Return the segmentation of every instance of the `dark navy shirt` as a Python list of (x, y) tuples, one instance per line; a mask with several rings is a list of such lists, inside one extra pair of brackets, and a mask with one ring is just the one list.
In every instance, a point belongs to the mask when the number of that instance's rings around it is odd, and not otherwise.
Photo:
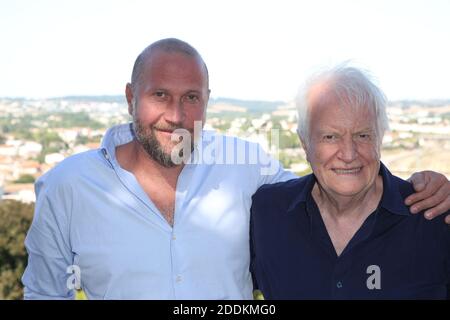
[(412, 215), (404, 204), (404, 199), (413, 192), (412, 184), (392, 175), (382, 163), (379, 170), (383, 180), (383, 194), (378, 207), (366, 220), (350, 241), (339, 257), (337, 255), (311, 192), (316, 181), (314, 174), (285, 182), (262, 186), (253, 197), (251, 213), (251, 247), (252, 253), (251, 268), (255, 283), (266, 299), (447, 299), (450, 286), (450, 228), (443, 220), (448, 213), (429, 221), (421, 214)]

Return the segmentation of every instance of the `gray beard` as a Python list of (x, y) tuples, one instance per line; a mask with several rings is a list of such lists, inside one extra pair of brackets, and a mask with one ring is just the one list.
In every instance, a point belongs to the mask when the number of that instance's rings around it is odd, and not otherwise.
[[(139, 143), (148, 155), (152, 159), (162, 166), (166, 168), (172, 168), (179, 165), (173, 162), (171, 158), (171, 154), (165, 152), (162, 146), (158, 140), (156, 136), (153, 128), (147, 128), (137, 119), (133, 119), (134, 129), (134, 133), (135, 137)], [(184, 155), (182, 149), (180, 152), (180, 158)], [(193, 151), (194, 145), (192, 144), (191, 148), (191, 152)], [(172, 128), (175, 130), (176, 128)]]

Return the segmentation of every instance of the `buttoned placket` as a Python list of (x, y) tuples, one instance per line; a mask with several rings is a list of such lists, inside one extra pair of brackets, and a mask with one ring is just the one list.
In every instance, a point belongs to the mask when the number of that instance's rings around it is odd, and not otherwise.
[(188, 191), (188, 185), (191, 180), (191, 176), (193, 172), (193, 166), (189, 165), (185, 165), (179, 175), (177, 182), (175, 194), (174, 221), (171, 231), (170, 237), (171, 259), (172, 269), (173, 289), (175, 298), (180, 298), (180, 287), (185, 283), (185, 272), (179, 264), (180, 259), (178, 255), (180, 238), (181, 237), (182, 223), (184, 210), (183, 209)]
[(337, 256), (335, 249), (322, 218), (319, 210), (311, 195), (310, 195), (308, 200), (307, 207), (308, 214), (310, 215), (311, 235), (317, 239), (312, 241), (318, 241), (323, 249), (335, 262), (330, 284), (331, 299), (344, 299), (348, 298), (345, 280), (351, 270), (354, 249), (371, 235), (376, 221), (376, 217), (378, 209), (370, 215), (364, 222), (360, 228), (352, 238), (343, 251), (340, 256)]

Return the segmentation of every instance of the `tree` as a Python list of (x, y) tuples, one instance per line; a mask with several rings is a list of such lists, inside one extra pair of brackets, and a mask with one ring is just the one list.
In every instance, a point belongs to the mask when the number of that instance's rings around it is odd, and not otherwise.
[(89, 137), (85, 135), (79, 135), (81, 134), (77, 135), (75, 142), (75, 145), (84, 145), (88, 143), (89, 141)]
[(24, 245), (25, 236), (31, 224), (34, 210), (34, 204), (27, 204), (11, 200), (0, 201), (0, 299), (21, 299), (23, 296), (23, 287), (21, 283), (21, 278), (27, 263), (27, 254)]
[(23, 174), (14, 182), (17, 183), (34, 183), (35, 181), (35, 177), (29, 174)]
[(45, 157), (48, 154), (61, 152), (59, 151), (63, 150), (67, 150), (68, 146), (61, 138), (56, 132), (51, 131), (44, 129), (46, 130), (41, 130), (34, 134), (34, 138), (32, 140), (40, 143), (43, 147), (40, 153), (37, 158), (37, 162), (44, 163)]

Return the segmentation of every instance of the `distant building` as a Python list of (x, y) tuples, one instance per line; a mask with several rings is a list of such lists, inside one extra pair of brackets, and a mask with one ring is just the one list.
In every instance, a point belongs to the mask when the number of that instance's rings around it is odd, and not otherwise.
[(57, 153), (53, 153), (51, 154), (47, 154), (45, 157), (45, 163), (51, 166), (53, 166), (64, 160), (65, 156), (63, 154)]
[(31, 141), (25, 141), (18, 149), (18, 155), (23, 158), (34, 158), (38, 156), (42, 150), (43, 146), (39, 143)]
[(73, 148), (72, 154), (76, 154), (91, 150), (88, 146), (84, 145), (78, 145)]
[(16, 156), (18, 153), (18, 147), (13, 145), (0, 145), (0, 156)]
[(309, 165), (306, 163), (295, 163), (291, 164), (290, 168), (288, 168), (289, 171), (294, 172), (303, 172), (309, 168)]
[(13, 184), (6, 187), (4, 187), (3, 193), (2, 200), (13, 200), (28, 203), (35, 202), (36, 199), (34, 189), (34, 185), (32, 184)]

